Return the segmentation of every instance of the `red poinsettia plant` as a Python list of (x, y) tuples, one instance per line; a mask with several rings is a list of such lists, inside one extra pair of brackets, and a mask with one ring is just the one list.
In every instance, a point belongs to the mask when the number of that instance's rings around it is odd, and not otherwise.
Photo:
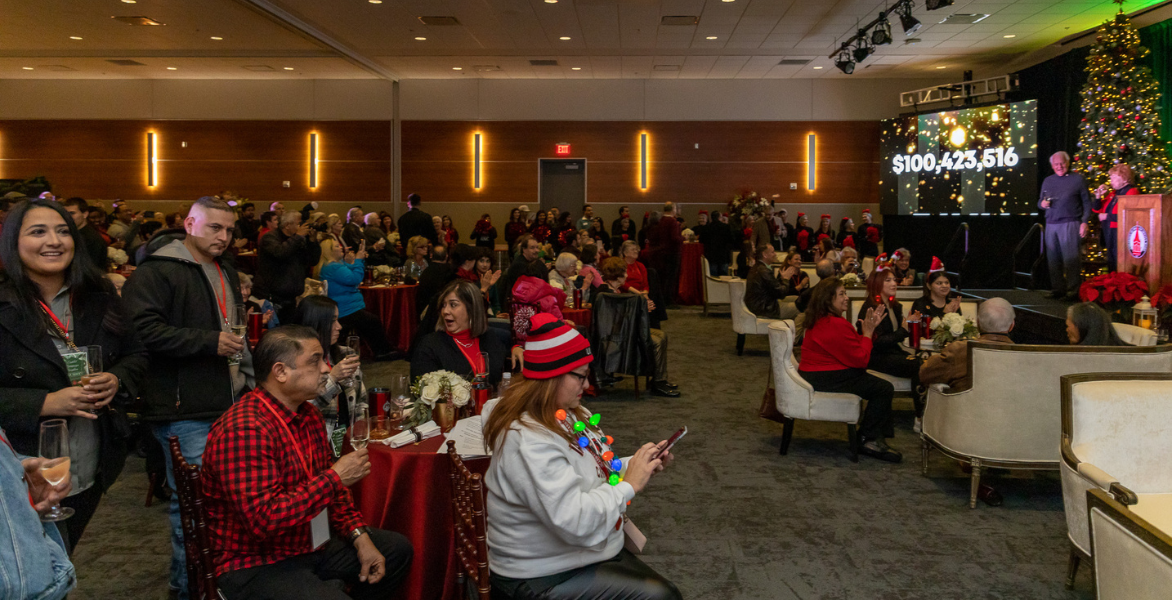
[(1110, 309), (1117, 310), (1132, 305), (1137, 302), (1148, 293), (1148, 286), (1145, 280), (1133, 274), (1116, 272), (1099, 275), (1085, 281), (1081, 284), (1079, 292), (1081, 300), (1088, 302), (1096, 302)]
[(1160, 320), (1163, 322), (1170, 317), (1172, 317), (1172, 283), (1164, 285), (1150, 297), (1150, 301), (1153, 307), (1157, 308), (1160, 312)]

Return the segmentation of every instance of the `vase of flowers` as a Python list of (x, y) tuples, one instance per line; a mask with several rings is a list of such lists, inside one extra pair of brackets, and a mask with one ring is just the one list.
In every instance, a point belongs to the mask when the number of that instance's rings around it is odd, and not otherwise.
[(860, 286), (861, 282), (858, 275), (854, 273), (848, 273), (840, 276), (840, 281), (845, 287), (852, 288), (856, 288)]
[(934, 344), (937, 349), (942, 349), (949, 343), (959, 340), (974, 339), (979, 336), (979, 331), (975, 323), (969, 318), (957, 313), (947, 313), (942, 317), (934, 318), (930, 324)]
[(772, 203), (769, 199), (760, 197), (755, 191), (746, 190), (742, 190), (729, 201), (728, 206), (729, 215), (734, 218), (734, 223), (740, 223), (744, 218), (749, 216), (758, 217), (764, 213), (765, 207)]
[[(1130, 323), (1131, 317), (1131, 308), (1144, 296), (1148, 295), (1148, 286), (1145, 280), (1133, 274), (1116, 272), (1099, 275), (1084, 281), (1079, 288), (1080, 299), (1085, 302), (1095, 302), (1099, 304), (1112, 315), (1114, 322)], [(1153, 299), (1153, 305), (1157, 304)]]
[(407, 428), (420, 425), (434, 419), (444, 433), (450, 431), (457, 419), (457, 413), (469, 404), (471, 397), (472, 384), (452, 371), (440, 370), (423, 375), (416, 379), (411, 388), (412, 399), (404, 413), (403, 427)]

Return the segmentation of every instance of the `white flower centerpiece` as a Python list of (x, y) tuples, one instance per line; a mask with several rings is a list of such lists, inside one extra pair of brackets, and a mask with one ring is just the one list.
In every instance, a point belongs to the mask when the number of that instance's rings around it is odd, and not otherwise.
[(124, 250), (111, 246), (107, 248), (107, 257), (111, 264), (116, 268), (120, 268), (128, 262), (128, 255)]
[(394, 273), (394, 268), (388, 265), (379, 265), (373, 267), (373, 278), (375, 282), (381, 285), (386, 285), (391, 283)]
[(933, 333), (932, 338), (936, 348), (941, 349), (953, 341), (978, 338), (979, 331), (975, 323), (969, 318), (957, 313), (947, 313), (942, 317), (934, 318), (929, 325)]
[(434, 419), (444, 432), (448, 432), (455, 423), (457, 409), (465, 408), (471, 400), (472, 384), (452, 371), (440, 370), (420, 376), (411, 387), (412, 399), (404, 414), (403, 428), (418, 426)]
[(840, 282), (846, 287), (859, 287), (861, 284), (861, 282), (858, 275), (854, 273), (848, 273), (840, 276)]

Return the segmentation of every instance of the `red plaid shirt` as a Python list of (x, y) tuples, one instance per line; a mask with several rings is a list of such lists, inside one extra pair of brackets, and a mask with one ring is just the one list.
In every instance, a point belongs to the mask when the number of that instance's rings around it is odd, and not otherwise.
[[(212, 427), (203, 457), (202, 483), (209, 522), (209, 531), (216, 576), (231, 571), (270, 564), (312, 551), (310, 521), (327, 507), (331, 529), (344, 537), (365, 522), (354, 506), (352, 496), (331, 466), (332, 459), (321, 414), (310, 402), (303, 403), (295, 414), (265, 390), (257, 388), (231, 407)], [(314, 476), (309, 478), (293, 444), (299, 448)], [(292, 441), (275, 416), (274, 411), (284, 422), (293, 436)]]

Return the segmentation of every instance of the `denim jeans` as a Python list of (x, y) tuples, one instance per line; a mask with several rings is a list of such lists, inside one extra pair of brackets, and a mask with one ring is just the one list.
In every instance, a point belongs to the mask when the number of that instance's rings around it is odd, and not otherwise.
[[(169, 441), (169, 437), (178, 436), (182, 455), (188, 463), (202, 466), (202, 456), (213, 420), (184, 420), (158, 423), (153, 426), (153, 433), (163, 448), (166, 462), (166, 476), (168, 484), (172, 490), (176, 490)], [(178, 590), (179, 600), (188, 600), (188, 581), (182, 530), (177, 493), (172, 495), (169, 510), (171, 530), (172, 556), (170, 571), (170, 588)]]

